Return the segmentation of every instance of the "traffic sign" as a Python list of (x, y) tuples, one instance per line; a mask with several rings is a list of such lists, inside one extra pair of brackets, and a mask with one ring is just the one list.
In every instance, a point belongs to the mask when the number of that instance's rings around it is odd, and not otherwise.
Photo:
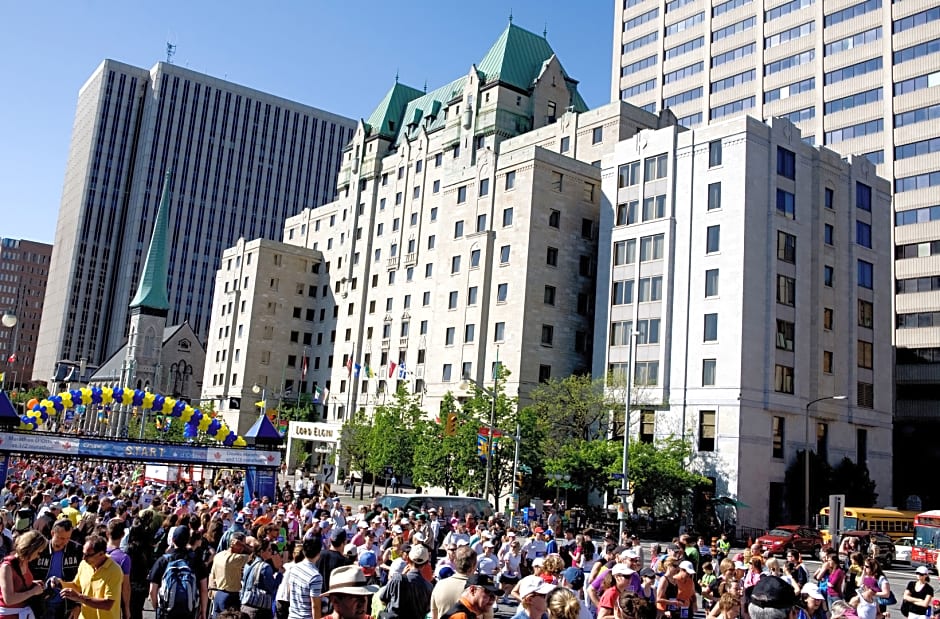
[(616, 489), (616, 495), (621, 496), (628, 496), (632, 493), (629, 489), (625, 489), (621, 488), (620, 489)]
[(613, 480), (620, 480), (624, 479), (624, 474), (622, 473), (613, 473), (610, 478)]

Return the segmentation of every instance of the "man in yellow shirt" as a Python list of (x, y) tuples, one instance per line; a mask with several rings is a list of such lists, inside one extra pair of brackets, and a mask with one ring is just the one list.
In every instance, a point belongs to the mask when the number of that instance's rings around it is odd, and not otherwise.
[(83, 548), (83, 560), (80, 564), (74, 582), (61, 582), (63, 598), (81, 605), (81, 619), (121, 619), (121, 598), (123, 583), (123, 571), (107, 554), (107, 540), (101, 536), (91, 536), (86, 541)]

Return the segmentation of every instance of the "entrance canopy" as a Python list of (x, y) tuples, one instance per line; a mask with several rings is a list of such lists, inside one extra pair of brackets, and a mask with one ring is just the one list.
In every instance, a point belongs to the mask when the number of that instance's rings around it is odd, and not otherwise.
[(0, 433), (0, 453), (73, 457), (86, 457), (96, 459), (122, 460), (155, 464), (187, 464), (220, 467), (238, 467), (279, 468), (282, 456), (275, 450), (236, 448), (214, 445), (209, 446), (95, 438), (71, 434), (61, 434), (41, 431), (27, 432), (8, 431)]

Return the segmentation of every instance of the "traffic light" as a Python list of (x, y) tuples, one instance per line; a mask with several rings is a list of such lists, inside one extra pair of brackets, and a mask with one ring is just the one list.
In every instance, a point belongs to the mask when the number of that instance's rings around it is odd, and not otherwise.
[(524, 473), (521, 471), (517, 471), (515, 475), (516, 475), (516, 480), (515, 478), (516, 486), (517, 488), (521, 488), (523, 486), (524, 478)]
[(457, 413), (451, 412), (447, 414), (445, 429), (445, 436), (452, 436), (456, 434)]

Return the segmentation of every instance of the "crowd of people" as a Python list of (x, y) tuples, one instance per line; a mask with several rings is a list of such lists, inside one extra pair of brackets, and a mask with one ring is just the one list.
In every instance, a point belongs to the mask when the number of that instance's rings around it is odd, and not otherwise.
[(0, 614), (29, 619), (141, 619), (148, 603), (159, 619), (424, 619), (491, 619), (500, 602), (516, 609), (515, 619), (690, 619), (698, 612), (714, 619), (884, 619), (887, 608), (900, 601), (908, 619), (929, 615), (934, 595), (924, 568), (897, 600), (875, 559), (853, 552), (843, 559), (835, 552), (810, 577), (797, 552), (782, 559), (764, 556), (758, 546), (732, 555), (730, 540), (677, 537), (669, 546), (642, 545), (634, 534), (597, 540), (563, 524), (559, 514), (548, 511), (539, 521), (520, 524), (477, 513), (441, 513), (432, 505), (419, 512), (383, 509), (379, 502), (356, 504), (313, 482), (284, 483), (270, 496), (246, 501), (237, 475), (158, 487), (140, 479), (129, 465), (56, 460), (14, 460), (1, 493), (4, 557), (0, 567)]

